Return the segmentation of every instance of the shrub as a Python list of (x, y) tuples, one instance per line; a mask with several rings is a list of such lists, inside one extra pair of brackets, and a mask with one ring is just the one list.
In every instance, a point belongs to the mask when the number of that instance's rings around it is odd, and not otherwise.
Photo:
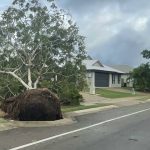
[(78, 90), (77, 87), (76, 88), (74, 84), (63, 84), (62, 87), (63, 88), (60, 92), (59, 96), (61, 101), (63, 105), (79, 105), (81, 100), (82, 100), (82, 95), (80, 95)]
[(15, 79), (9, 76), (1, 75), (0, 80), (0, 100), (2, 100), (6, 98), (13, 97), (11, 96), (17, 95), (25, 90), (25, 88)]
[(146, 91), (150, 90), (150, 63), (145, 63), (147, 64), (143, 64), (133, 70), (132, 75), (133, 80), (134, 78), (134, 88), (137, 90)]

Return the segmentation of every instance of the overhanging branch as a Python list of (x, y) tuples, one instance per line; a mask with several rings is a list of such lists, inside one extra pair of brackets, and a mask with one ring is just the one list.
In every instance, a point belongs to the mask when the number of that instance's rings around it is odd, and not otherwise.
[(0, 70), (0, 73), (5, 74), (9, 74), (13, 76), (15, 78), (25, 87), (27, 88), (25, 89), (31, 89), (20, 77), (13, 72), (8, 71), (4, 71)]

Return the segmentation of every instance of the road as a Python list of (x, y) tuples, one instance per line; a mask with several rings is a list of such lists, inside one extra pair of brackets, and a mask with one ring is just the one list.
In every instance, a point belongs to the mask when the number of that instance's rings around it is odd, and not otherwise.
[(57, 150), (61, 149), (62, 150), (70, 150), (68, 149), (75, 150), (150, 150), (150, 103), (143, 104), (137, 105), (108, 110), (92, 114), (86, 115), (81, 116), (76, 118), (77, 123), (70, 125), (58, 127), (34, 128), (20, 128), (7, 131), (0, 132), (0, 150)]

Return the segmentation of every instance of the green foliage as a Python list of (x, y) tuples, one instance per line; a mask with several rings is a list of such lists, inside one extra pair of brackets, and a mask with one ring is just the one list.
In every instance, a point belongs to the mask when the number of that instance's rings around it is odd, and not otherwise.
[(141, 54), (142, 54), (144, 58), (149, 59), (150, 59), (150, 50), (143, 50)]
[[(134, 85), (135, 89), (144, 91), (148, 90), (149, 92), (150, 88), (150, 64), (149, 62), (145, 64), (142, 64), (138, 67), (133, 70), (131, 78), (132, 77), (134, 80)], [(150, 51), (148, 50), (143, 50), (141, 54), (142, 54), (143, 58), (150, 59)]]
[(145, 91), (146, 90), (150, 90), (150, 64), (148, 63), (144, 64), (143, 64), (133, 70), (132, 75), (133, 80), (134, 78), (134, 87), (139, 90)]
[[(0, 42), (0, 73), (12, 75), (9, 73), (11, 72), (15, 73), (27, 86), (25, 87), (27, 88), (29, 84), (29, 69), (31, 72), (31, 86), (35, 88), (33, 84), (37, 82), (38, 87), (47, 87), (51, 89), (56, 92), (60, 95), (59, 92), (64, 94), (64, 97), (69, 97), (70, 102), (72, 105), (75, 100), (75, 96), (78, 100), (79, 91), (83, 89), (85, 82), (85, 69), (82, 65), (82, 61), (86, 56), (84, 41), (85, 38), (79, 34), (79, 30), (78, 27), (74, 21), (72, 21), (70, 14), (63, 10), (58, 8), (53, 0), (43, 0), (41, 5), (40, 0), (14, 0), (12, 4), (2, 15), (0, 19)], [(17, 78), (13, 78), (9, 76), (6, 81), (0, 83), (1, 88), (7, 85), (11, 86), (11, 90), (16, 94), (25, 89), (21, 82)], [(63, 88), (64, 81), (67, 81), (65, 89), (69, 88), (66, 94)], [(8, 88), (4, 88), (2, 92), (5, 96), (8, 91)], [(2, 81), (4, 79), (0, 77)], [(9, 80), (9, 84), (7, 83)]]
[(128, 97), (135, 96), (130, 93), (117, 91), (113, 91), (106, 89), (99, 88), (101, 89), (96, 89), (96, 93), (102, 95), (100, 96), (113, 99), (120, 98)]
[(82, 97), (79, 93), (79, 91), (83, 90), (86, 84), (85, 70), (86, 72), (85, 66), (82, 66), (82, 64), (80, 70), (78, 69), (76, 64), (71, 64), (73, 63), (69, 62), (62, 68), (58, 68), (59, 71), (63, 73), (61, 74), (56, 74), (58, 75), (53, 74), (53, 76), (51, 73), (47, 75), (39, 85), (39, 87), (48, 87), (48, 88), (59, 96), (63, 104), (68, 105), (79, 105), (82, 98)]
[(76, 105), (79, 105), (81, 100), (82, 100), (82, 96), (79, 94), (79, 90), (77, 88), (74, 84), (75, 83), (69, 83), (65, 82), (61, 84), (61, 87), (59, 92), (59, 96), (62, 102), (62, 104), (67, 105), (74, 105), (72, 106)]
[(10, 97), (16, 95), (17, 95), (26, 89), (20, 84), (19, 83), (16, 79), (13, 78), (9, 75), (1, 75), (0, 78), (0, 100), (4, 100), (2, 99)]

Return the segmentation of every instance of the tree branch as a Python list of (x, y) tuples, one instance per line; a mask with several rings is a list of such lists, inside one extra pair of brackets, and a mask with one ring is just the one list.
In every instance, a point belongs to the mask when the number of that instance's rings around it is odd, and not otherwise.
[(12, 92), (12, 91), (8, 85), (7, 86), (7, 87), (10, 93), (14, 96), (16, 95)]
[(41, 77), (40, 74), (34, 83), (34, 88), (36, 89), (37, 88), (37, 84), (38, 84)]
[(15, 78), (25, 87), (27, 88), (25, 89), (31, 89), (31, 87), (30, 87), (18, 76), (13, 72), (7, 71), (9, 72), (0, 70), (0, 73), (5, 74), (9, 74), (13, 76)]

